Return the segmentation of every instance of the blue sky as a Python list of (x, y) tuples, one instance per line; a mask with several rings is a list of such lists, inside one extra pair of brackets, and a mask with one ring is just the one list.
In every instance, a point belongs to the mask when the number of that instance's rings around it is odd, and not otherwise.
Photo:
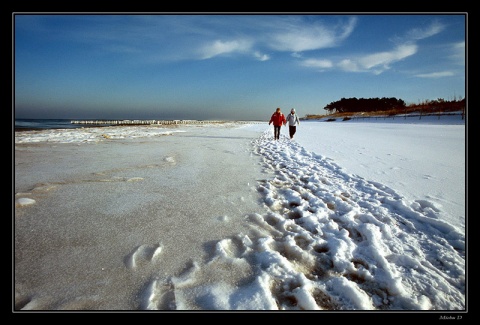
[(448, 100), (465, 98), (466, 29), (468, 16), (460, 14), (416, 14), (258, 15), (177, 15), (163, 14), (61, 15), (17, 14), (13, 15), (14, 39), (14, 98), (16, 118), (129, 119), (199, 119), (268, 120), (277, 106), (287, 113), (293, 106), (301, 117), (307, 114), (325, 114), (324, 106), (342, 98), (393, 97), (404, 100), (407, 104), (440, 98)]

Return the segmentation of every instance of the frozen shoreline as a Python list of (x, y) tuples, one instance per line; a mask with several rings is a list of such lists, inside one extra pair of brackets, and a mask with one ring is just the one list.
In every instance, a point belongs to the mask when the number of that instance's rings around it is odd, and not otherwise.
[(285, 139), (285, 128), (279, 142), (271, 141), (271, 130), (266, 124), (242, 127), (196, 127), (166, 136), (141, 137), (141, 131), (132, 128), (130, 133), (111, 134), (109, 139), (95, 133), (96, 141), (83, 142), (84, 136), (73, 136), (70, 142), (16, 143), (15, 176), (16, 199), (32, 199), (17, 204), (15, 211), (15, 309), (68, 310), (276, 310), (316, 310), (461, 310), (465, 305), (465, 233), (438, 218), (434, 209), (427, 204), (410, 206), (397, 192), (381, 184), (348, 173), (329, 158), (308, 151), (299, 143)]
[[(203, 245), (214, 245), (216, 241), (247, 230), (242, 223), (245, 214), (262, 210), (254, 184), (261, 175), (259, 168), (254, 168), (259, 157), (251, 157), (249, 143), (257, 133), (234, 129), (204, 128), (170, 137), (121, 140), (88, 145), (56, 144), (29, 145), (16, 152), (16, 197), (27, 197), (35, 200), (36, 204), (17, 208), (15, 217), (16, 291), (18, 301), (32, 299), (28, 308), (57, 309), (59, 302), (51, 300), (66, 289), (64, 301), (94, 296), (101, 281), (104, 293), (101, 302), (91, 298), (67, 308), (120, 309), (137, 309), (135, 302), (139, 279), (152, 277), (152, 267), (158, 266), (160, 274), (178, 274), (193, 261), (207, 259), (212, 249)], [(83, 278), (84, 287), (69, 291), (71, 278)], [(163, 252), (158, 262), (149, 254), (153, 248)], [(126, 292), (122, 298), (115, 297), (119, 291)]]

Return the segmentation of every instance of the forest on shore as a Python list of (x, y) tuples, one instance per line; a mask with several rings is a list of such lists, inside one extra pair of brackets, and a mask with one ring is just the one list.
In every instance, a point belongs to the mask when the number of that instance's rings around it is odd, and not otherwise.
[(324, 108), (328, 114), (308, 114), (302, 119), (318, 119), (327, 117), (330, 118), (350, 118), (356, 116), (368, 117), (371, 116), (391, 116), (413, 114), (423, 115), (442, 114), (448, 114), (454, 112), (462, 112), (462, 117), (465, 113), (466, 103), (465, 97), (464, 99), (445, 100), (440, 98), (435, 100), (427, 100), (417, 104), (411, 104), (407, 105), (402, 99), (393, 98), (357, 98), (345, 98), (328, 104)]

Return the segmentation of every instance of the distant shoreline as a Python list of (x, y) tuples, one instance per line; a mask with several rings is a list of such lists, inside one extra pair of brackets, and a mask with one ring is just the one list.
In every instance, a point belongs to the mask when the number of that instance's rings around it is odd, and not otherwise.
[[(247, 124), (266, 123), (266, 121), (239, 121), (217, 120), (157, 120), (99, 120), (66, 120), (70, 121), (69, 126), (62, 125), (54, 126), (50, 125), (48, 126), (40, 124), (37, 126), (21, 126), (15, 125), (14, 130), (16, 132), (24, 132), (48, 130), (71, 130), (88, 128), (109, 127), (148, 127), (177, 128), (182, 126), (191, 125), (225, 124), (231, 123), (240, 124)], [(47, 121), (50, 119), (44, 119)]]
[(324, 121), (333, 120), (367, 119), (370, 118), (389, 118), (393, 119), (398, 118), (408, 118), (417, 117), (420, 119), (423, 117), (437, 117), (439, 118), (443, 116), (460, 116), (464, 119), (466, 115), (464, 111), (456, 111), (452, 112), (439, 112), (425, 113), (419, 112), (403, 114), (387, 114), (383, 112), (382, 113), (368, 112), (344, 113), (337, 113), (326, 115), (316, 115), (308, 114), (300, 120), (326, 120)]
[(84, 126), (86, 125), (82, 126), (68, 128), (62, 127), (21, 127), (15, 126), (14, 129), (15, 132), (22, 132), (33, 131), (52, 130), (71, 130), (84, 128), (97, 127), (107, 127), (112, 125), (92, 125)]

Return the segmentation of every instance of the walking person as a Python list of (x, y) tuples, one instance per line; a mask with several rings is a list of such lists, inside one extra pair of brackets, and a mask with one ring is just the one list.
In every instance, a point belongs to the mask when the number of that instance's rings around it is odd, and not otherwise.
[(292, 108), (286, 119), (289, 125), (289, 131), (290, 139), (293, 139), (294, 135), (296, 132), (296, 126), (300, 124), (298, 116), (294, 108)]
[(274, 140), (278, 140), (280, 136), (280, 131), (282, 124), (286, 126), (286, 119), (280, 108), (277, 108), (275, 112), (273, 113), (269, 122), (270, 126), (273, 122), (274, 128)]

